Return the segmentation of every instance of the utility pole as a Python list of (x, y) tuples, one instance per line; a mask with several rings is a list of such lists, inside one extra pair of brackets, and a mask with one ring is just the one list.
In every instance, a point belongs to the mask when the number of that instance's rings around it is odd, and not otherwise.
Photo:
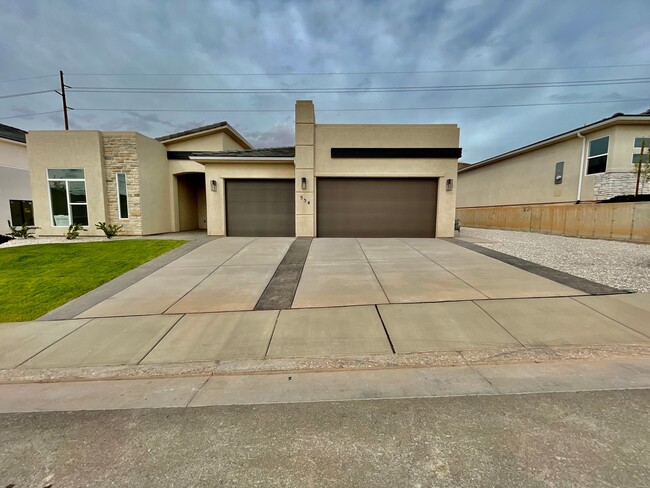
[(57, 92), (62, 96), (63, 110), (64, 116), (65, 130), (69, 130), (68, 112), (68, 108), (66, 100), (66, 95), (65, 90), (66, 86), (64, 82), (64, 74), (62, 70), (60, 70), (60, 84), (61, 92)]

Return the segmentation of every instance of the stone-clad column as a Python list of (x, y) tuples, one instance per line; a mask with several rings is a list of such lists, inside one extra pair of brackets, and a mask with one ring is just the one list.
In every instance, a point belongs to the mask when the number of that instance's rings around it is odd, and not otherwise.
[[(295, 158), (296, 218), (296, 235), (300, 237), (315, 237), (315, 221), (314, 217), (315, 211), (314, 187), (315, 183), (314, 172), (315, 117), (313, 101), (309, 100), (297, 100), (295, 108)], [(303, 190), (303, 178), (306, 182)]]

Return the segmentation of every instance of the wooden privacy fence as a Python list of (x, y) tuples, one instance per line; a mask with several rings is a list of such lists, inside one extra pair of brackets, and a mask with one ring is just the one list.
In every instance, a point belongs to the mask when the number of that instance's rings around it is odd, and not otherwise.
[(650, 243), (650, 202), (638, 202), (634, 203), (590, 203), (568, 204), (528, 205), (489, 207), (457, 208), (456, 213), (463, 227), (474, 227), (526, 231), (551, 234), (644, 242)]

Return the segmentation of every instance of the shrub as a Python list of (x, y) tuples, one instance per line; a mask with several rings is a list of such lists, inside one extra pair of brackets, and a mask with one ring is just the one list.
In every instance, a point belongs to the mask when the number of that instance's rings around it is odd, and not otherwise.
[(31, 226), (27, 225), (17, 226), (12, 226), (10, 221), (8, 219), (7, 223), (11, 230), (11, 232), (6, 235), (16, 238), (28, 239), (29, 238), (35, 238), (34, 233), (36, 229), (40, 229), (40, 227)]
[(108, 224), (104, 222), (100, 222), (96, 224), (96, 228), (103, 231), (108, 239), (110, 239), (115, 236), (119, 233), (123, 226), (114, 224)]
[(85, 231), (87, 230), (82, 227), (82, 225), (75, 223), (76, 224), (71, 224), (68, 229), (68, 231), (66, 235), (66, 239), (71, 240), (73, 240), (79, 237), (80, 233), (80, 231)]

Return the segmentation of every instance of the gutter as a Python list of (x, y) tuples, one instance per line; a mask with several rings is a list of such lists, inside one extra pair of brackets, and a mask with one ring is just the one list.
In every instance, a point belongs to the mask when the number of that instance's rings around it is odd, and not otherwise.
[(578, 138), (582, 139), (582, 144), (580, 161), (579, 168), (579, 176), (577, 193), (576, 198), (576, 204), (579, 204), (581, 200), (581, 194), (583, 182), (584, 172), (584, 164), (586, 144), (586, 137), (582, 134), (580, 130), (576, 134)]
[(256, 157), (251, 156), (247, 157), (230, 157), (208, 156), (193, 156), (188, 159), (198, 162), (207, 161), (205, 162), (216, 161), (247, 161), (251, 162), (268, 161), (275, 161), (294, 162), (294, 158), (290, 157), (266, 157), (262, 156)]

